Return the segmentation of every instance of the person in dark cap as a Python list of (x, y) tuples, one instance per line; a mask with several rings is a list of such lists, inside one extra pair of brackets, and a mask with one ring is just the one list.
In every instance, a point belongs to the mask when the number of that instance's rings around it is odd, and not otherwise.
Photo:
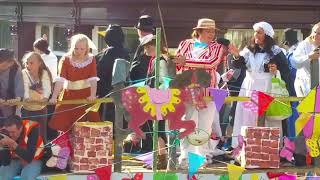
[(14, 52), (8, 49), (1, 48), (0, 50), (0, 126), (1, 124), (1, 118), (6, 117), (17, 114), (20, 115), (20, 111), (16, 109), (16, 106), (10, 106), (1, 104), (1, 103), (5, 101), (13, 103), (14, 102), (20, 101), (24, 95), (24, 91), (23, 80), (20, 66), (16, 60), (14, 56)]
[(142, 45), (141, 44), (142, 38), (150, 34), (154, 34), (155, 33), (155, 29), (153, 24), (153, 20), (151, 16), (147, 15), (142, 15), (139, 19), (139, 20), (136, 26), (135, 26), (137, 30), (139, 36), (139, 40), (140, 44), (137, 48), (132, 62), (131, 63), (130, 74), (130, 78), (131, 80), (136, 82), (140, 80), (145, 79), (147, 76), (147, 71), (150, 58), (150, 56), (149, 56), (144, 53), (144, 49)]
[[(153, 20), (151, 16), (147, 15), (142, 15), (139, 19), (139, 20), (136, 26), (135, 26), (137, 30), (139, 37), (140, 44), (139, 45), (136, 50), (133, 60), (130, 64), (131, 64), (130, 73), (130, 79), (135, 83), (139, 82), (140, 81), (144, 81), (148, 76), (148, 67), (151, 57), (144, 52), (144, 45), (145, 44), (141, 43), (145, 38), (143, 38), (147, 36), (155, 33), (155, 29), (153, 24)], [(152, 151), (152, 134), (148, 133), (146, 136), (146, 139), (142, 140), (142, 152), (148, 152)], [(142, 127), (143, 132), (148, 132), (152, 131), (152, 121), (147, 121)]]
[[(97, 63), (97, 74), (100, 79), (97, 84), (97, 93), (98, 97), (103, 97), (112, 91), (112, 73), (114, 64), (116, 59), (122, 59), (129, 60), (129, 56), (128, 52), (124, 47), (124, 34), (120, 25), (116, 24), (112, 24), (108, 26), (104, 39), (108, 47), (96, 55)], [(103, 113), (102, 120), (113, 121), (115, 117), (114, 106), (112, 103), (108, 103), (102, 108)]]

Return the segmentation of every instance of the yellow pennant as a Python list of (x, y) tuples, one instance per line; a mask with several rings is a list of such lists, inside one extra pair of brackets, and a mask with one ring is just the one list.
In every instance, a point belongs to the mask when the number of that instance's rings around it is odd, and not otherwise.
[(96, 103), (92, 106), (85, 110), (86, 113), (90, 112), (88, 111), (98, 112), (99, 109), (101, 104), (99, 101), (98, 103)]
[(105, 37), (106, 33), (106, 31), (98, 31), (98, 34), (104, 37)]
[(298, 112), (303, 113), (310, 112), (314, 112), (315, 103), (316, 93), (316, 89), (312, 89), (308, 95), (304, 98), (298, 106), (297, 108)]
[(302, 113), (296, 121), (295, 124), (296, 136), (300, 135), (299, 134), (310, 119), (312, 115), (313, 114), (307, 113)]
[(255, 173), (254, 172), (251, 176), (251, 180), (259, 180), (259, 176)]
[(239, 180), (239, 179), (244, 171), (245, 171), (245, 168), (238, 166), (237, 166), (233, 164), (227, 164), (227, 166), (229, 177), (230, 180)]
[(67, 176), (65, 175), (57, 175), (55, 176), (50, 176), (49, 175), (48, 180), (67, 180)]

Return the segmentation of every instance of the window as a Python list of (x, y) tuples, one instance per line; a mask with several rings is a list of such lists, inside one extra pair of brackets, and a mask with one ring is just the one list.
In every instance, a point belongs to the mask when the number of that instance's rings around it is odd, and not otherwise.
[(10, 28), (9, 22), (5, 21), (0, 21), (0, 47), (3, 48), (12, 48), (12, 39), (10, 33), (9, 26)]
[[(225, 38), (231, 40), (229, 41), (237, 47), (241, 49), (248, 43), (253, 36), (254, 32), (252, 29), (228, 29), (227, 33), (225, 34)], [(275, 32), (274, 39), (277, 45), (281, 47), (284, 41), (284, 30), (282, 29), (276, 29)]]
[(65, 36), (65, 28), (63, 27), (55, 26), (53, 30), (53, 51), (61, 51), (66, 52), (68, 49), (68, 42)]

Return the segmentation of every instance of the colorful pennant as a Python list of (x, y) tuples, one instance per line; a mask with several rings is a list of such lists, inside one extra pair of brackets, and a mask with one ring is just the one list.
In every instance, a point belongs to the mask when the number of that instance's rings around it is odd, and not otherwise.
[(160, 172), (156, 172), (153, 176), (153, 180), (178, 180), (178, 178), (177, 174), (173, 173)]
[(265, 113), (271, 103), (274, 99), (274, 97), (272, 97), (264, 93), (259, 91), (258, 94), (258, 115), (261, 116)]
[(111, 165), (107, 165), (109, 166), (101, 167), (96, 169), (95, 172), (99, 178), (99, 180), (111, 180), (112, 171), (112, 167)]
[(228, 92), (227, 91), (222, 89), (211, 88), (209, 89), (210, 91), (210, 95), (211, 95), (214, 102), (215, 102), (216, 108), (218, 112), (220, 111), (224, 103), (225, 99), (228, 95)]
[(55, 176), (51, 176), (47, 179), (52, 180), (67, 180), (67, 175), (53, 175)]
[(296, 180), (297, 177), (294, 175), (283, 175), (278, 178), (280, 180)]
[(259, 176), (255, 173), (254, 172), (251, 176), (251, 180), (259, 180)]
[(190, 152), (188, 154), (189, 166), (189, 170), (188, 168), (189, 172), (188, 173), (189, 177), (192, 177), (204, 163), (206, 159), (206, 158), (197, 154)]
[(237, 166), (233, 164), (227, 164), (227, 166), (229, 177), (230, 180), (239, 180), (239, 179), (242, 175), (242, 174), (245, 170), (245, 168), (238, 166)]
[(304, 98), (298, 106), (297, 108), (298, 112), (303, 113), (307, 113), (314, 112), (315, 110), (315, 106), (316, 92), (316, 88), (314, 89), (312, 89), (308, 95)]
[(139, 172), (138, 174), (137, 172), (133, 178), (122, 178), (122, 180), (143, 180), (143, 173)]
[(144, 153), (146, 154), (142, 154), (135, 157), (135, 159), (142, 161), (147, 165), (151, 167), (152, 167), (153, 161), (153, 153)]

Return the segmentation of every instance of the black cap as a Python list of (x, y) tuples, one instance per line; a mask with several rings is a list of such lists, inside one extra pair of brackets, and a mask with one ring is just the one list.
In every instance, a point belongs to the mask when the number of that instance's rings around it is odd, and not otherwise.
[(138, 23), (135, 27), (140, 30), (143, 31), (147, 32), (151, 32), (151, 34), (154, 30), (153, 20), (151, 16), (147, 15), (142, 15), (139, 19)]
[(228, 39), (222, 38), (217, 38), (217, 41), (218, 43), (227, 47), (229, 46), (230, 42)]
[(123, 46), (124, 40), (124, 34), (120, 25), (116, 24), (110, 24), (106, 30), (106, 34), (104, 38), (105, 41), (107, 45), (112, 46)]
[(13, 60), (14, 56), (14, 52), (11, 50), (4, 48), (0, 48), (0, 63), (10, 60)]
[(285, 30), (285, 40), (284, 44), (287, 45), (291, 46), (297, 43), (298, 42), (297, 35), (297, 31), (294, 30), (290, 28), (289, 28)]

